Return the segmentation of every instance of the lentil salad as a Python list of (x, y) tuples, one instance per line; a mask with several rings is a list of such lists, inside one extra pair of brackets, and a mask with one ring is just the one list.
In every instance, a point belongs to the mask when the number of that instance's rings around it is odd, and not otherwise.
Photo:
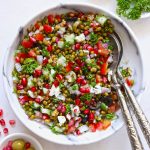
[[(54, 133), (65, 134), (72, 134), (79, 135), (89, 131), (95, 132), (97, 130), (104, 130), (108, 128), (116, 117), (115, 113), (119, 108), (117, 95), (111, 85), (111, 77), (110, 79), (111, 72), (109, 68), (113, 60), (113, 47), (109, 43), (109, 34), (113, 34), (114, 27), (110, 19), (101, 14), (74, 12), (70, 12), (66, 14), (56, 15), (49, 15), (38, 21), (28, 29), (28, 33), (24, 37), (15, 53), (15, 66), (13, 72), (12, 71), (14, 86), (14, 90), (16, 93), (19, 101), (29, 118), (33, 120), (39, 119), (50, 127), (50, 128)], [(129, 70), (125, 69), (126, 75)], [(128, 80), (131, 84), (131, 80)]]

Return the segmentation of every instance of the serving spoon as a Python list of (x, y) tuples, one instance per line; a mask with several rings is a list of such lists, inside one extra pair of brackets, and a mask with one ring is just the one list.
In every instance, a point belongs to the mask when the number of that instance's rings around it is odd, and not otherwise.
[(133, 119), (129, 110), (129, 108), (126, 102), (126, 100), (121, 90), (121, 88), (120, 84), (119, 84), (116, 76), (118, 69), (118, 67), (120, 63), (123, 53), (123, 48), (122, 43), (119, 36), (115, 31), (113, 34), (110, 34), (110, 44), (114, 47), (113, 52), (113, 62), (110, 67), (110, 69), (112, 72), (111, 79), (112, 77), (113, 86), (115, 89), (117, 93), (119, 100), (124, 120), (125, 121), (128, 133), (128, 135), (130, 139), (131, 146), (133, 150), (143, 150), (143, 147), (141, 141), (137, 132), (136, 126), (135, 125)]

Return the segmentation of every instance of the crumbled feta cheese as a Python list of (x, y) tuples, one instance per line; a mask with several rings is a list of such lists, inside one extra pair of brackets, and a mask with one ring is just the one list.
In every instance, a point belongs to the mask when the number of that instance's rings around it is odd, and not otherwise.
[(59, 29), (60, 30), (56, 32), (59, 34), (64, 34), (66, 31), (65, 27), (62, 27)]
[(43, 88), (43, 93), (46, 94), (47, 94), (48, 90), (47, 88)]
[(14, 82), (17, 82), (18, 80), (18, 78), (14, 76), (13, 78), (12, 78)]
[(75, 35), (73, 34), (68, 34), (70, 35), (65, 35), (64, 37), (67, 43), (68, 41), (70, 44), (74, 44)]
[(40, 33), (40, 31), (38, 30), (36, 30), (35, 33), (36, 34)]
[(64, 42), (62, 41), (58, 41), (58, 46), (59, 48), (63, 48), (64, 44)]
[(21, 72), (22, 70), (22, 68), (20, 63), (15, 63), (15, 67), (17, 71), (17, 72)]
[(111, 89), (110, 88), (102, 87), (102, 93), (106, 93), (104, 92), (110, 93), (111, 91)]
[(113, 62), (113, 58), (111, 54), (108, 59), (108, 62), (111, 63)]
[(112, 71), (109, 71), (108, 74), (108, 81), (111, 81)]
[(53, 84), (50, 90), (50, 94), (48, 95), (53, 96), (55, 95), (57, 98), (60, 93), (60, 89), (59, 86), (57, 87), (56, 88)]
[(90, 93), (93, 93), (98, 94), (102, 93), (102, 87), (98, 84), (93, 88), (94, 87), (90, 87)]
[(104, 16), (101, 16), (97, 17), (97, 23), (98, 21), (101, 25), (105, 25), (104, 24), (107, 20), (108, 19)]
[(66, 122), (66, 118), (63, 116), (59, 116), (57, 117), (58, 119), (60, 127), (61, 126)]
[(56, 97), (60, 100), (63, 100), (64, 102), (65, 98), (62, 94), (60, 94)]
[(39, 64), (42, 64), (43, 62), (43, 56), (41, 55), (37, 55), (37, 60)]
[(66, 66), (66, 58), (64, 56), (60, 56), (57, 61), (58, 66), (59, 65)]
[(83, 133), (89, 130), (89, 127), (87, 125), (83, 125), (78, 128), (81, 134), (82, 133)]
[(33, 92), (29, 90), (28, 93), (28, 94), (31, 98), (35, 98), (35, 96)]
[(85, 35), (83, 33), (81, 34), (80, 35), (75, 37), (75, 39), (78, 43), (79, 42), (85, 41)]

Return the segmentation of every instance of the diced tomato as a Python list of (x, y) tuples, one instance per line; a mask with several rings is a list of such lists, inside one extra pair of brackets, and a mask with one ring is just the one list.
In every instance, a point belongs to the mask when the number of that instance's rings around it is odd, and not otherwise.
[(67, 133), (70, 134), (68, 133), (73, 133), (75, 130), (75, 126), (71, 126), (70, 129), (69, 127)]
[(36, 29), (39, 29), (40, 27), (41, 26), (37, 23), (39, 22), (35, 23), (35, 25), (34, 25)]
[(100, 83), (102, 80), (101, 76), (98, 74), (96, 74), (96, 83)]
[(103, 123), (103, 128), (104, 130), (108, 128), (111, 124), (111, 121), (109, 120), (105, 120), (101, 123)]
[(17, 84), (16, 88), (18, 89), (16, 90), (23, 90), (24, 88), (24, 86), (20, 84)]
[(91, 132), (96, 132), (96, 127), (94, 123), (93, 123), (89, 125), (89, 128)]
[(60, 81), (64, 78), (63, 77), (61, 74), (57, 74), (56, 77), (58, 80), (59, 81)]
[(23, 86), (27, 86), (27, 78), (23, 77), (21, 81), (21, 83)]
[(100, 74), (103, 75), (107, 75), (108, 69), (108, 63), (103, 63), (101, 66), (100, 70)]
[(48, 60), (49, 59), (45, 58), (43, 60), (43, 65), (44, 65), (48, 64)]
[(42, 33), (39, 33), (35, 35), (34, 38), (38, 41), (43, 41), (44, 37)]
[(24, 59), (28, 57), (28, 54), (21, 52), (16, 55), (21, 59), (22, 57)]
[(32, 42), (29, 40), (24, 39), (21, 44), (24, 48), (31, 48), (33, 46), (33, 42)]
[(67, 72), (71, 71), (74, 63), (72, 62), (68, 62), (67, 67), (66, 65), (66, 70)]
[(116, 110), (116, 105), (115, 104), (111, 104), (113, 105), (109, 106), (109, 108), (108, 108), (110, 112), (114, 113)]
[(49, 45), (48, 44), (47, 49), (50, 53), (52, 51), (52, 47), (53, 46)]
[(34, 50), (30, 50), (29, 53), (28, 51), (29, 57), (34, 57), (35, 59), (36, 55), (36, 54)]
[(127, 77), (126, 82), (130, 88), (131, 87), (134, 85), (134, 80), (128, 79)]
[(21, 58), (17, 56), (15, 58), (15, 62), (20, 63), (21, 62)]
[(79, 91), (82, 93), (90, 93), (90, 88), (80, 87)]
[(57, 80), (56, 79), (53, 83), (55, 87), (58, 87), (59, 85), (59, 81)]
[(106, 57), (110, 54), (108, 50), (104, 49), (102, 50), (98, 50), (98, 52), (101, 56), (105, 56)]
[(60, 15), (56, 15), (55, 17), (59, 23), (61, 20), (61, 16)]
[(102, 130), (103, 128), (103, 123), (101, 122), (97, 122), (95, 125), (97, 130)]
[(48, 15), (48, 18), (47, 16), (49, 24), (53, 24), (54, 22), (54, 16), (52, 15)]
[(49, 25), (45, 25), (43, 26), (44, 28), (45, 33), (51, 33), (52, 31), (52, 27)]

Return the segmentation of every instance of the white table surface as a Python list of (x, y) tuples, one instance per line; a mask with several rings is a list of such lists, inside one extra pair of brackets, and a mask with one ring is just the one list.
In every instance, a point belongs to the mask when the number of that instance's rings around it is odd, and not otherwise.
[[(20, 121), (17, 119), (9, 105), (8, 100), (7, 100), (3, 86), (2, 73), (2, 66), (3, 62), (4, 54), (9, 46), (18, 30), (18, 27), (23, 24), (29, 19), (36, 15), (39, 12), (54, 5), (60, 1), (56, 0), (4, 0), (0, 0), (0, 108), (4, 108), (4, 117), (7, 121), (7, 123), (9, 119), (15, 119), (17, 123), (15, 127), (11, 128), (8, 124), (10, 134), (11, 133), (20, 132), (24, 132), (32, 135), (40, 141), (43, 146), (44, 150), (76, 150), (74, 149), (83, 150), (131, 150), (130, 145), (125, 127), (122, 128), (116, 133), (110, 137), (100, 142), (88, 145), (80, 146), (69, 146), (59, 145), (49, 142), (43, 140), (32, 133), (22, 125)], [(145, 19), (132, 22), (127, 20), (128, 25), (131, 27), (138, 39), (141, 48), (144, 66), (145, 76), (144, 74), (145, 86), (145, 90), (142, 95), (142, 98), (140, 103), (143, 109), (149, 120), (150, 120), (150, 98), (149, 100), (150, 92), (150, 18)], [(116, 0), (82, 0), (82, 2), (89, 2), (94, 3), (107, 9), (114, 11), (115, 6), (111, 4), (113, 4)], [(146, 143), (142, 135), (140, 134), (141, 138), (144, 143), (145, 150), (150, 149), (146, 145)], [(4, 138), (3, 133), (0, 137), (0, 140)], [(0, 126), (0, 132), (2, 132), (2, 128)], [(67, 0), (63, 0), (63, 2), (67, 2)], [(76, 2), (80, 0), (75, 0)]]

